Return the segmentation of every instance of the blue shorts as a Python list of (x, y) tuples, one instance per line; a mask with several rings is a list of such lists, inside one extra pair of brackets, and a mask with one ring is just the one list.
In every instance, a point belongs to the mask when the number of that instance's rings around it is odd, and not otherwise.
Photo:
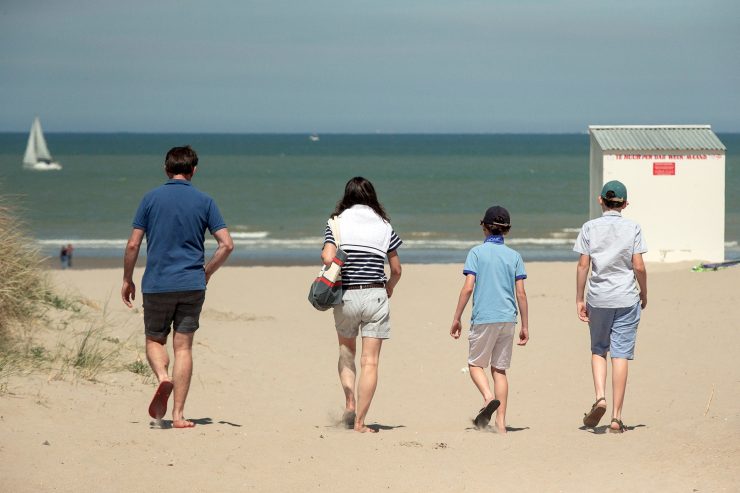
[(636, 341), (636, 334), (641, 314), (640, 301), (633, 306), (624, 308), (600, 308), (587, 305), (591, 343), (591, 354), (603, 355), (610, 351), (612, 358), (623, 358), (633, 360)]

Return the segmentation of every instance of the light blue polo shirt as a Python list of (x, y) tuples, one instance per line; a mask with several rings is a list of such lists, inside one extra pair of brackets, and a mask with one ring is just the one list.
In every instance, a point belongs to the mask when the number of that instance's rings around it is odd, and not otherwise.
[(155, 293), (204, 290), (206, 287), (204, 265), (204, 236), (207, 228), (211, 234), (226, 227), (218, 208), (212, 198), (196, 189), (188, 180), (171, 180), (147, 193), (142, 200), (133, 221), (133, 227), (145, 231), (147, 246), (147, 260), (142, 282), (142, 293)]
[(488, 236), (483, 244), (472, 248), (468, 254), (463, 271), (464, 275), (472, 274), (476, 276), (475, 285), (473, 295), (472, 324), (481, 324), (503, 322), (516, 322), (518, 314), (515, 293), (515, 281), (527, 278), (522, 257), (518, 252), (504, 245), (504, 237), (499, 235)]
[(624, 308), (634, 306), (639, 300), (639, 293), (633, 269), (632, 255), (645, 253), (647, 249), (639, 224), (629, 219), (622, 217), (620, 211), (606, 210), (602, 216), (585, 223), (580, 231), (573, 248), (575, 252), (591, 256), (591, 275), (588, 281), (587, 303), (593, 307), (604, 308)]

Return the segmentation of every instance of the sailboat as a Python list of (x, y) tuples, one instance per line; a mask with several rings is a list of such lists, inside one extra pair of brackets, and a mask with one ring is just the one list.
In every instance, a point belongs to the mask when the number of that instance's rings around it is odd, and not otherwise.
[(36, 116), (32, 124), (26, 149), (23, 160), (23, 166), (25, 169), (38, 170), (61, 170), (62, 166), (57, 162), (53, 161), (45, 140), (39, 118)]

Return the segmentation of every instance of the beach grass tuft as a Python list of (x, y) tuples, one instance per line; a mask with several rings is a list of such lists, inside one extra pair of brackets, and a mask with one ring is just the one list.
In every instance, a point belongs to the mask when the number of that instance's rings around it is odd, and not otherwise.
[(146, 378), (152, 377), (153, 375), (152, 371), (148, 363), (141, 360), (141, 358), (137, 358), (137, 360), (133, 362), (126, 365), (126, 369), (132, 373), (139, 375)]
[(16, 322), (22, 324), (37, 318), (42, 314), (44, 304), (63, 303), (62, 298), (53, 294), (46, 274), (40, 267), (41, 259), (33, 241), (25, 235), (22, 222), (16, 216), (12, 208), (0, 201), (0, 249), (3, 253), (3, 259), (0, 263), (0, 297), (0, 337), (7, 339), (9, 327)]
[(117, 356), (120, 351), (120, 345), (107, 343), (104, 334), (104, 326), (99, 326), (92, 323), (78, 336), (72, 352), (67, 356), (67, 360), (74, 369), (77, 375), (86, 380), (95, 380), (101, 372), (112, 369), (117, 366)]
[[(0, 263), (0, 325), (0, 393), (7, 392), (7, 380), (10, 376), (27, 374), (36, 371), (48, 371), (57, 378), (62, 378), (71, 368), (75, 375), (85, 379), (93, 380), (102, 372), (112, 368), (120, 369), (121, 365), (117, 364), (117, 356), (124, 344), (117, 338), (107, 336), (107, 324), (105, 308), (100, 319), (93, 319), (91, 313), (97, 310), (91, 303), (73, 296), (59, 294), (54, 289), (47, 273), (41, 266), (41, 258), (31, 239), (25, 234), (23, 224), (17, 217), (13, 208), (0, 201), (0, 249), (3, 253), (3, 259)], [(53, 347), (46, 347), (37, 341), (36, 335), (41, 328), (48, 328), (53, 325), (57, 326), (63, 334), (73, 333), (72, 340), (65, 342), (61, 340)], [(87, 325), (82, 331), (72, 332), (70, 317), (57, 316), (54, 323), (48, 317), (48, 313), (70, 313), (73, 320), (86, 321)]]

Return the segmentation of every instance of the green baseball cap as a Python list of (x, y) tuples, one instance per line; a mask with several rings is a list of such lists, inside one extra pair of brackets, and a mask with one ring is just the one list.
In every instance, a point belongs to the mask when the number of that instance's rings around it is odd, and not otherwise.
[[(601, 193), (601, 197), (606, 200), (609, 200), (615, 202), (622, 202), (627, 200), (627, 190), (624, 184), (617, 180), (613, 180), (606, 183), (603, 187)], [(613, 192), (613, 197), (607, 197), (608, 192)]]

